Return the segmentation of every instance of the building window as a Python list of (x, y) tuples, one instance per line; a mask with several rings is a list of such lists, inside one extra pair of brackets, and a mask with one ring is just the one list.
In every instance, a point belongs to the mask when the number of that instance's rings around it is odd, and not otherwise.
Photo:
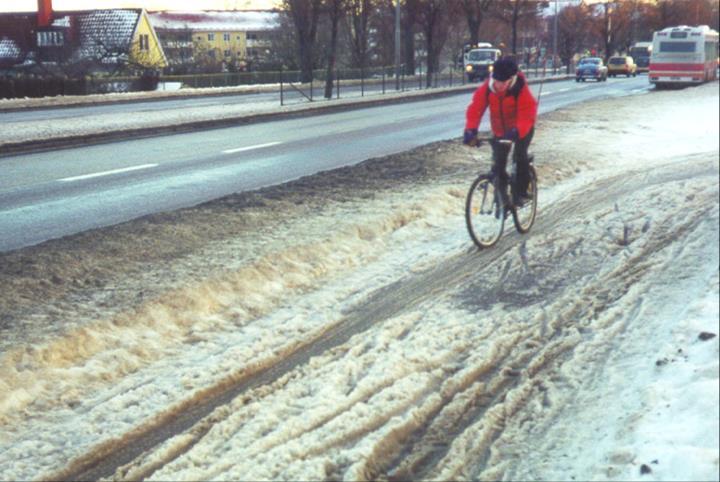
[(247, 33), (246, 36), (247, 39), (250, 40), (258, 40), (258, 37), (256, 33)]
[(202, 39), (201, 35), (200, 37), (199, 35), (197, 38), (198, 41), (201, 41)]
[(149, 51), (149, 35), (147, 34), (141, 34), (139, 37), (139, 46), (141, 51)]
[(225, 33), (223, 34), (224, 40), (225, 42), (229, 42), (231, 39), (231, 34), (229, 33)]
[(215, 34), (213, 33), (208, 33), (207, 38), (208, 36), (208, 41), (214, 41), (215, 39)]
[(37, 44), (39, 47), (58, 46), (62, 46), (64, 43), (64, 37), (62, 32), (58, 31), (37, 31)]
[(224, 56), (227, 57), (231, 57), (232, 53), (231, 50), (227, 49), (224, 52)]

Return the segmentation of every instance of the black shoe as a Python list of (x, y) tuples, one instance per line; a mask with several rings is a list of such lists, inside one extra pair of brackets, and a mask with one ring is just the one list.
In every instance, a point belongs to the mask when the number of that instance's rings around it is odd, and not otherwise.
[(527, 203), (531, 201), (531, 199), (528, 193), (527, 192), (523, 193), (521, 193), (513, 192), (513, 203), (515, 207), (520, 208), (524, 206)]

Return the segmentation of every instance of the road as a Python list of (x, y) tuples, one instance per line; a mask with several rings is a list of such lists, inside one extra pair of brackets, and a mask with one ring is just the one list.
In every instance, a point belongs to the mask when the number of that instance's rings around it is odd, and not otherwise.
[(530, 234), (520, 235), (510, 226), (496, 247), (478, 252), (469, 239), (463, 219), (464, 196), (472, 176), (490, 165), (489, 150), (470, 150), (452, 139), (245, 194), (0, 255), (0, 367), (4, 373), (0, 395), (0, 472), (9, 480), (513, 480), (635, 480), (650, 469), (655, 480), (711, 480), (717, 473), (718, 421), (718, 154), (718, 93), (716, 84), (589, 103), (546, 115), (533, 146), (541, 184), (539, 217)]
[[(377, 107), (311, 117), (277, 121), (220, 129), (18, 156), (0, 159), (3, 176), (0, 180), (0, 251), (7, 251), (90, 229), (115, 224), (145, 215), (194, 205), (232, 193), (281, 183), (321, 171), (354, 164), (372, 157), (400, 152), (430, 142), (457, 137), (462, 130), (469, 94), (417, 102)], [(612, 79), (605, 83), (576, 83), (572, 80), (543, 85), (540, 112), (547, 112), (593, 99), (642, 93), (649, 89), (646, 77), (632, 79)], [(541, 86), (533, 85), (536, 96)]]
[[(255, 104), (272, 103), (280, 105), (280, 87), (257, 86), (260, 92), (198, 96), (189, 96), (177, 98), (159, 98), (159, 100), (138, 99), (128, 102), (112, 102), (95, 105), (76, 105), (71, 108), (38, 108), (19, 110), (0, 111), (0, 119), (7, 122), (17, 122), (53, 119), (62, 120), (108, 114), (141, 114), (151, 112), (199, 108), (241, 103), (251, 103)], [(384, 83), (376, 78), (361, 84), (358, 80), (340, 82), (340, 86), (333, 89), (333, 98), (359, 97), (365, 94), (371, 95), (394, 92), (395, 85), (393, 79), (386, 79)], [(311, 93), (307, 86), (300, 89), (285, 83), (283, 90), (283, 102), (287, 105), (306, 103)], [(457, 86), (462, 82), (456, 72), (451, 78), (443, 78), (434, 82), (434, 87)], [(404, 91), (419, 90), (425, 84), (420, 84), (418, 79), (403, 79), (400, 88)], [(316, 81), (313, 86), (312, 99), (324, 98), (324, 84)], [(532, 69), (528, 74), (531, 79), (537, 76)], [(537, 75), (542, 75), (542, 71), (538, 71)]]

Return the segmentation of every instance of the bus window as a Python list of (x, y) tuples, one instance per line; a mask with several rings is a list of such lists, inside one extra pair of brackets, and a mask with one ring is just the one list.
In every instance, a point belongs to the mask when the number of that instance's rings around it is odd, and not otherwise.
[(712, 59), (713, 58), (718, 57), (718, 43), (706, 42), (705, 45), (705, 54), (706, 60)]
[(660, 52), (668, 53), (669, 52), (677, 52), (688, 53), (695, 52), (695, 42), (660, 42)]

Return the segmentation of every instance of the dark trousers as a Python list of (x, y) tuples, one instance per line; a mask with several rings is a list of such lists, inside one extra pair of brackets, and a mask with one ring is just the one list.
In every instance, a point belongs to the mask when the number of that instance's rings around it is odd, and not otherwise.
[[(534, 134), (534, 126), (525, 137), (516, 141), (515, 144), (513, 159), (516, 164), (516, 182), (515, 191), (525, 195), (530, 180), (529, 171), (529, 164), (528, 149)], [(493, 158), (493, 172), (500, 174), (503, 181), (507, 184), (507, 164), (508, 156), (511, 145), (498, 142), (492, 142)]]

